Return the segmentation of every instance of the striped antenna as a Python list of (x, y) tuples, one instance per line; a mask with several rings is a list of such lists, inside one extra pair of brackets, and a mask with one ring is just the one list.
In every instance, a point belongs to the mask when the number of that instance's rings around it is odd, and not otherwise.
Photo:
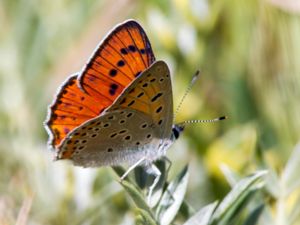
[(177, 114), (178, 114), (179, 110), (180, 109), (185, 98), (190, 91), (195, 82), (198, 80), (200, 73), (200, 72), (198, 69), (193, 76), (193, 77), (186, 90), (179, 103), (175, 111), (174, 116), (174, 122)]
[(182, 126), (183, 126), (187, 124), (200, 123), (211, 123), (216, 122), (227, 119), (229, 118), (226, 116), (222, 116), (214, 119), (200, 120), (190, 120), (184, 121), (180, 123), (179, 123), (175, 125)]

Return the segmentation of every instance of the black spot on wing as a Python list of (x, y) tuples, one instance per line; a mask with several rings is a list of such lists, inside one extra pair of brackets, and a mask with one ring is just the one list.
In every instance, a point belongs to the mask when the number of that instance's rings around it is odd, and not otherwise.
[(161, 93), (159, 93), (155, 95), (151, 100), (151, 102), (155, 102), (155, 101), (164, 94)]
[(126, 63), (122, 60), (119, 60), (117, 63), (118, 68), (119, 67), (123, 67), (125, 64)]
[(115, 77), (117, 74), (117, 70), (116, 69), (112, 69), (109, 71), (109, 75), (112, 77)]
[(133, 45), (129, 45), (128, 48), (131, 52), (136, 52), (137, 50), (135, 46)]
[(138, 71), (135, 75), (135, 77), (138, 77), (141, 73), (141, 71)]
[(156, 113), (160, 113), (162, 111), (163, 107), (161, 106), (156, 109)]
[(128, 52), (126, 48), (121, 48), (120, 50), (121, 54), (126, 55), (128, 54)]

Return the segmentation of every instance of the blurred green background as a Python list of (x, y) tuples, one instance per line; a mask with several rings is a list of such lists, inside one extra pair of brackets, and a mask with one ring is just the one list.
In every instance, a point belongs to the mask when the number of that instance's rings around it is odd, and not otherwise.
[(147, 1), (127, 0), (103, 1), (97, 0), (55, 0), (51, 1), (23, 0), (0, 0), (0, 190), (0, 224), (92, 224), (99, 219), (102, 224), (132, 224), (134, 213), (131, 209), (132, 204), (121, 188), (111, 168), (91, 169), (74, 168), (69, 162), (52, 162), (53, 156), (46, 146), (48, 136), (43, 127), (48, 107), (61, 83), (71, 74), (80, 71), (98, 43), (114, 25), (130, 18), (136, 19), (146, 30), (157, 58), (167, 61), (172, 73), (174, 98), (176, 107), (193, 74), (198, 69), (202, 70), (201, 77), (185, 101), (177, 118), (177, 122), (189, 119), (208, 119), (224, 115), (229, 116), (228, 120), (212, 124), (195, 124), (188, 127), (182, 136), (167, 153), (173, 164), (170, 177), (186, 164), (190, 165), (190, 177), (186, 201), (196, 208), (223, 197), (230, 189), (220, 169), (220, 165), (226, 165), (239, 175), (244, 176), (260, 168), (269, 168), (279, 173), (285, 165), (300, 137), (300, 4), (295, 1), (263, 0), (246, 1), (232, 0), (168, 0), (164, 1), (154, 0)]

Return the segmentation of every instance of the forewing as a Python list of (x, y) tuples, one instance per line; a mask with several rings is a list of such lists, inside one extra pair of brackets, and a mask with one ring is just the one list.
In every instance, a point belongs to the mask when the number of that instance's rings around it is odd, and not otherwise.
[(151, 65), (155, 60), (150, 43), (142, 27), (135, 20), (129, 20), (119, 25), (107, 36), (94, 53), (89, 62), (83, 70), (79, 78), (81, 88), (87, 93), (96, 98), (101, 99), (106, 96), (114, 100), (123, 90), (133, 80), (143, 71)]

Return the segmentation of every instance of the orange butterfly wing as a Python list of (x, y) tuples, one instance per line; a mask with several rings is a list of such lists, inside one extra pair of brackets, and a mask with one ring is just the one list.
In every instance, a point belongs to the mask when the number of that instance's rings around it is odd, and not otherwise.
[(105, 96), (113, 100), (122, 92), (124, 88), (128, 86), (131, 81), (152, 64), (155, 60), (150, 43), (142, 27), (137, 22), (130, 20), (116, 27), (100, 45), (83, 71), (79, 78), (80, 84), (83, 90), (92, 96), (101, 99)]
[(86, 66), (78, 77), (76, 75), (69, 78), (60, 89), (54, 102), (49, 108), (48, 117), (44, 125), (50, 136), (49, 141), (49, 145), (55, 149), (59, 149), (62, 142), (69, 132), (86, 121), (100, 115), (105, 109), (111, 105), (114, 101), (122, 92), (138, 75), (152, 64), (155, 60), (150, 43), (142, 27), (136, 21), (130, 20), (117, 26), (104, 40), (99, 46)]

